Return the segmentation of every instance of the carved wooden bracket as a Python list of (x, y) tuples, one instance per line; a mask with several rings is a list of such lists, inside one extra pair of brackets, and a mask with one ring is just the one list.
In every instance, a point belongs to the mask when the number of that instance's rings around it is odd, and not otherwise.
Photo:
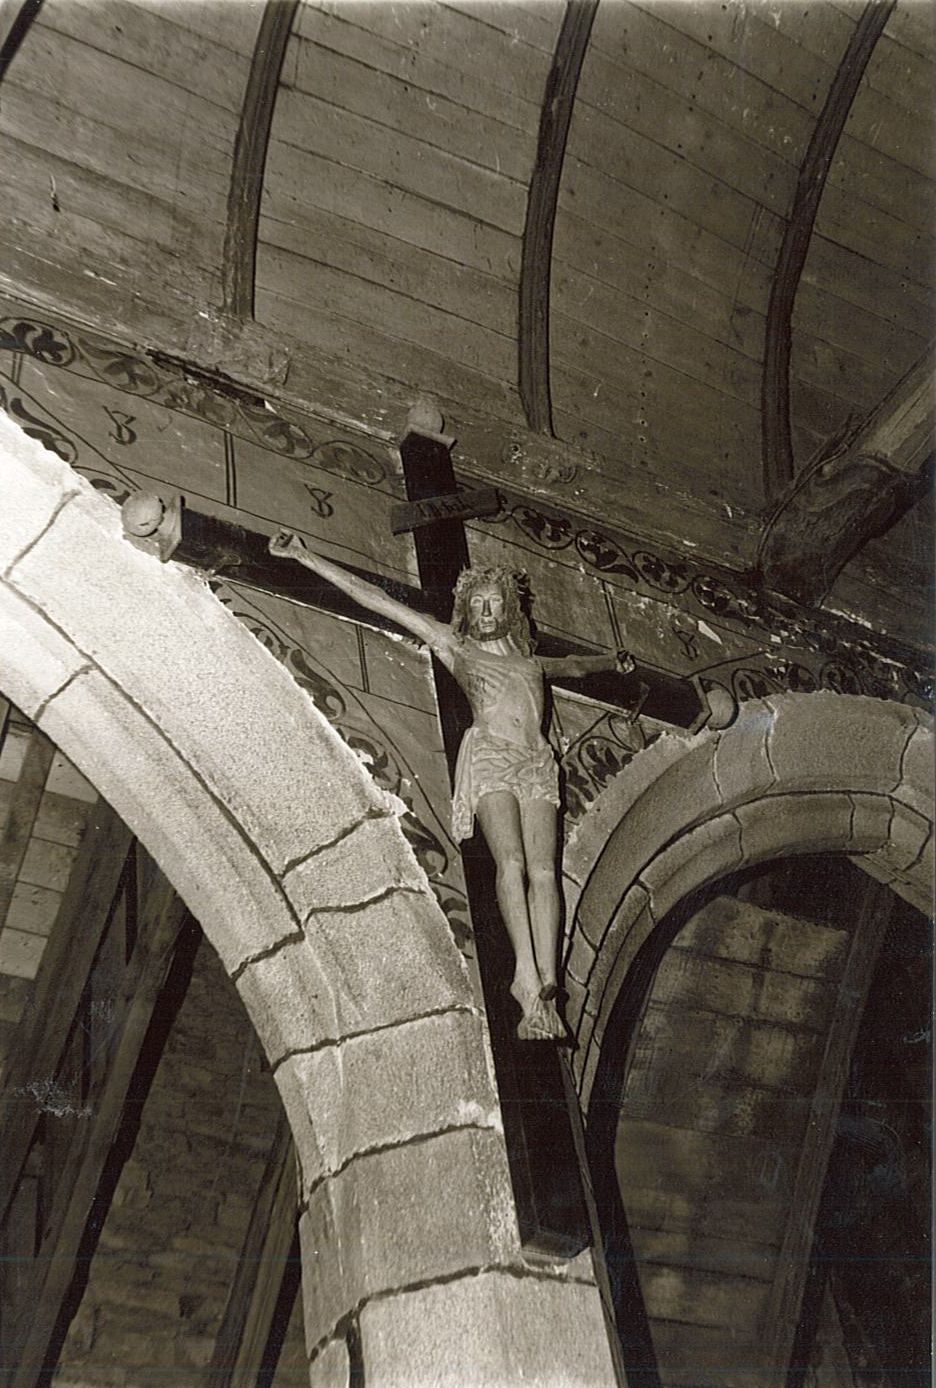
[(934, 451), (934, 353), (931, 347), (868, 419), (802, 469), (768, 516), (758, 548), (756, 574), (765, 587), (807, 605), (816, 605), (827, 595), (844, 565), (871, 537), (886, 532), (931, 486)]

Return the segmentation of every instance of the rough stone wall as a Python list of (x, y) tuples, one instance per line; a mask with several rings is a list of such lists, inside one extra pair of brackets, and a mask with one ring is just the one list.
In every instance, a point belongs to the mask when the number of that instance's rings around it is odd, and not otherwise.
[(137, 1138), (119, 1177), (80, 1305), (68, 1333), (53, 1382), (60, 1388), (104, 1388), (172, 1382), (174, 1388), (200, 1388), (211, 1380), (208, 1369), (272, 1139), (282, 1106), (244, 1008), (209, 944), (201, 942), (190, 983), (169, 1034), (141, 1114)]

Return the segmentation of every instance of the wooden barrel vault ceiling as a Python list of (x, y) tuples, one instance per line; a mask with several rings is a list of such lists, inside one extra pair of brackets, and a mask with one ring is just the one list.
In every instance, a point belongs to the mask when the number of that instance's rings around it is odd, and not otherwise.
[(936, 89), (936, 7), (921, 0), (729, 0), (402, 0), (6, 0), (0, 32), (0, 158), (6, 194), (0, 214), (9, 283), (39, 283), (79, 309), (109, 294), (142, 312), (218, 312), (255, 321), (301, 349), (373, 371), (510, 428), (533, 428), (591, 452), (609, 478), (640, 468), (670, 488), (754, 515), (832, 435), (879, 403), (926, 349), (935, 311), (930, 234), (934, 217), (932, 92)]

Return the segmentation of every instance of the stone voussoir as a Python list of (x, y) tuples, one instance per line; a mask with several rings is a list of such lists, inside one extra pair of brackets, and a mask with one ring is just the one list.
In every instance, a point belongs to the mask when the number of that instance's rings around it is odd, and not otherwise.
[(86, 659), (71, 643), (46, 622), (39, 620), (21, 597), (6, 583), (0, 581), (0, 684), (5, 694), (29, 717), (34, 719), (44, 702), (80, 670), (87, 667)]
[(246, 957), (276, 945), (299, 925), (276, 879), (258, 855), (248, 851), (230, 818), (205, 790), (198, 776), (132, 703), (96, 670), (81, 672), (46, 705), (38, 724), (81, 770), (142, 840), (201, 924), (230, 972), (237, 968)]
[(777, 712), (765, 699), (756, 699), (741, 703), (736, 721), (721, 736), (715, 750), (714, 774), (725, 807), (730, 808), (768, 792), (776, 784), (776, 775), (769, 758), (767, 749), (770, 731)]
[[(198, 768), (205, 783), (239, 820), (276, 871), (360, 821), (369, 810), (390, 808), (392, 799), (378, 789), (355, 756), (284, 667), (214, 595), (200, 575), (134, 548), (122, 535), (119, 511), (77, 477), (83, 489), (15, 567), (14, 584), (156, 722), (183, 756)], [(129, 622), (145, 639), (125, 640)], [(314, 800), (300, 788), (310, 785), (320, 787)], [(110, 600), (116, 590), (123, 596), (119, 605)]]
[(364, 1306), (359, 1323), (369, 1388), (417, 1388), (466, 1388), (465, 1365), (471, 1365), (470, 1388), (501, 1388), (524, 1384), (545, 1388), (612, 1388), (616, 1381), (597, 1288), (543, 1278), (520, 1278), (491, 1269), (440, 1285), (404, 1291)]
[[(635, 755), (623, 772), (614, 777), (589, 808), (588, 813), (570, 835), (564, 854), (564, 871), (575, 881), (586, 885), (603, 847), (624, 816), (629, 814), (638, 801), (673, 769), (682, 766), (690, 755), (701, 752), (701, 762), (697, 756), (691, 765), (691, 774), (698, 774), (701, 764), (709, 758), (714, 762), (714, 753), (720, 734), (703, 731), (699, 734), (664, 733), (647, 748)], [(688, 827), (691, 818), (684, 816), (681, 827)]]
[(913, 708), (862, 696), (845, 696), (828, 690), (812, 693), (771, 696), (765, 701), (778, 713), (770, 729), (768, 752), (780, 789), (821, 790), (840, 787), (855, 791), (891, 793), (899, 783), (904, 750), (918, 722)]
[(321, 1348), (309, 1365), (310, 1388), (350, 1388), (350, 1364), (347, 1343), (342, 1337), (331, 1341)]
[(494, 1132), (463, 1129), (360, 1156), (310, 1193), (300, 1224), (305, 1270), (307, 1257), (312, 1276), (303, 1278), (308, 1343), (314, 1344), (330, 1335), (342, 1316), (359, 1304), (403, 1286), (456, 1275), (465, 1269), (500, 1262), (521, 1263), (512, 1195), (502, 1138)]
[(851, 852), (866, 853), (878, 850), (888, 842), (895, 808), (893, 800), (889, 796), (860, 792), (850, 796), (854, 808), (850, 848)]
[(929, 720), (923, 721), (921, 714), (921, 720), (911, 736), (904, 753), (901, 782), (894, 793), (894, 798), (925, 816), (932, 817), (934, 804), (934, 739), (932, 726)]
[(281, 1087), (304, 1096), (315, 1114), (316, 1150), (332, 1173), (363, 1152), (383, 1146), (400, 1145), (443, 1129), (472, 1126), (500, 1130), (498, 1102), (489, 1070), (480, 1018), (465, 1011), (417, 1018), (310, 1053), (291, 1056), (276, 1071)]
[[(596, 845), (596, 862), (581, 895), (576, 919), (591, 944), (600, 946), (605, 925), (627, 889), (638, 880), (645, 865), (673, 839), (721, 810), (721, 801), (713, 768), (718, 734), (702, 734), (692, 738), (668, 739), (677, 747), (669, 746), (651, 762), (658, 774), (649, 777), (647, 765), (639, 768), (644, 790), (628, 804), (618, 804), (621, 812), (617, 826), (602, 845)], [(658, 744), (654, 744), (647, 752), (638, 754), (619, 779), (622, 789), (633, 784), (628, 774), (645, 756), (649, 764)]]
[(639, 885), (646, 887), (654, 917), (659, 920), (683, 898), (708, 883), (740, 867), (743, 860), (740, 823), (731, 813), (718, 816), (696, 827), (669, 845), (642, 870)]
[(776, 856), (789, 856), (799, 852), (848, 851), (852, 840), (853, 803), (849, 795), (842, 792), (823, 792), (771, 795), (737, 808), (734, 812), (741, 824), (741, 838), (745, 863), (754, 864)]
[(321, 958), (334, 985), (338, 1030), (336, 1036), (355, 1034), (434, 1011), (474, 1004), (467, 969), (454, 944), (444, 914), (430, 893), (401, 890), (356, 909), (311, 913), (305, 925), (306, 936), (317, 956)]
[(289, 1053), (332, 1041), (340, 1036), (337, 1007), (333, 994), (332, 982), (305, 938), (296, 937), (267, 955), (247, 964), (237, 977), (236, 984), (260, 1037), (272, 1066)]
[(63, 506), (70, 504), (86, 484), (60, 459), (28, 436), (4, 413), (0, 410), (0, 450), (3, 456), (3, 504), (0, 510), (0, 574), (4, 573), (45, 530), (51, 523), (55, 524)]
[(894, 801), (894, 810), (887, 842), (875, 852), (863, 856), (862, 863), (872, 862), (901, 877), (918, 862), (926, 844), (933, 836), (933, 820), (901, 803)]
[(316, 910), (342, 907), (355, 907), (394, 889), (429, 891), (429, 884), (401, 830), (397, 815), (388, 813), (368, 816), (337, 840), (306, 858), (285, 874), (283, 884), (287, 895), (303, 920)]

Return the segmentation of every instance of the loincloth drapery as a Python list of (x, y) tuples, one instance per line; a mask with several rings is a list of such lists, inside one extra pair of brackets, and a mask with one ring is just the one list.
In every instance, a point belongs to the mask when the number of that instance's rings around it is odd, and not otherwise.
[(543, 799), (559, 807), (558, 768), (551, 748), (545, 743), (535, 747), (527, 747), (489, 734), (473, 725), (466, 733), (460, 746), (456, 765), (452, 815), (452, 833), (456, 842), (472, 835), (475, 810), (480, 797), (491, 792), (508, 791), (520, 799)]

